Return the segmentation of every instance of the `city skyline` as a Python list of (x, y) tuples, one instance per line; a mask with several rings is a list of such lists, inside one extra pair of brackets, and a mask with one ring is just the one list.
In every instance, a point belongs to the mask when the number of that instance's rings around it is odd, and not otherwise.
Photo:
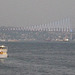
[(5, 42), (3, 41), (10, 42), (17, 42), (24, 41), (22, 42), (27, 41), (75, 41), (75, 29), (72, 31), (71, 32), (69, 28), (54, 28), (56, 27), (48, 29), (50, 27), (45, 28), (44, 29), (42, 25), (40, 30), (38, 27), (37, 29), (37, 25), (35, 28), (35, 25), (33, 29), (31, 28), (17, 27), (11, 27), (7, 26), (9, 27), (4, 26), (2, 27), (0, 27), (0, 41)]
[(46, 24), (34, 25), (29, 26), (31, 25), (27, 26), (21, 27), (23, 26), (19, 27), (9, 26), (1, 26), (0, 28), (3, 30), (16, 30), (29, 31), (60, 31), (64, 32), (65, 31), (69, 32), (75, 29), (73, 28), (72, 27), (71, 21), (69, 17), (65, 18), (55, 21), (52, 21)]

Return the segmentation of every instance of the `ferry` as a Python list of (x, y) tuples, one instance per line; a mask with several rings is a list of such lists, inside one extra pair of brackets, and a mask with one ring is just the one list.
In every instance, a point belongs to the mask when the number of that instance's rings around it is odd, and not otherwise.
[(3, 45), (1, 45), (0, 48), (0, 59), (5, 58), (7, 58), (8, 54), (7, 53), (8, 47)]

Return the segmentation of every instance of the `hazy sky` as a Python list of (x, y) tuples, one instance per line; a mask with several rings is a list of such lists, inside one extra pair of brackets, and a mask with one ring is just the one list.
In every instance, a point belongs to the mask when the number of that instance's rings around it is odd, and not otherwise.
[(18, 26), (33, 25), (37, 25), (41, 24), (48, 23), (51, 21), (53, 21), (61, 19), (65, 17), (71, 17), (73, 25), (74, 27), (75, 22), (74, 24), (75, 16), (75, 0), (0, 0), (0, 26)]

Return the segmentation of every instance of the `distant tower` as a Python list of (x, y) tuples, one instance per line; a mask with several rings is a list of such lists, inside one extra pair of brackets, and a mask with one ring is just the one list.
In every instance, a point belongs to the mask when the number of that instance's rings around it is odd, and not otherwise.
[(72, 19), (68, 18), (68, 26), (70, 33), (70, 40), (72, 40), (72, 31), (73, 33), (71, 26), (71, 20)]
[(70, 40), (72, 40), (72, 28), (70, 31)]

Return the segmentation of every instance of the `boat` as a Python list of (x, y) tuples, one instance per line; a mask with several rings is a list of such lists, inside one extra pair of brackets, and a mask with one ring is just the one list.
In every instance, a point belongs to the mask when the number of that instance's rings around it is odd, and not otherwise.
[(5, 58), (9, 57), (8, 56), (7, 52), (8, 48), (7, 46), (1, 45), (0, 48), (0, 59)]

